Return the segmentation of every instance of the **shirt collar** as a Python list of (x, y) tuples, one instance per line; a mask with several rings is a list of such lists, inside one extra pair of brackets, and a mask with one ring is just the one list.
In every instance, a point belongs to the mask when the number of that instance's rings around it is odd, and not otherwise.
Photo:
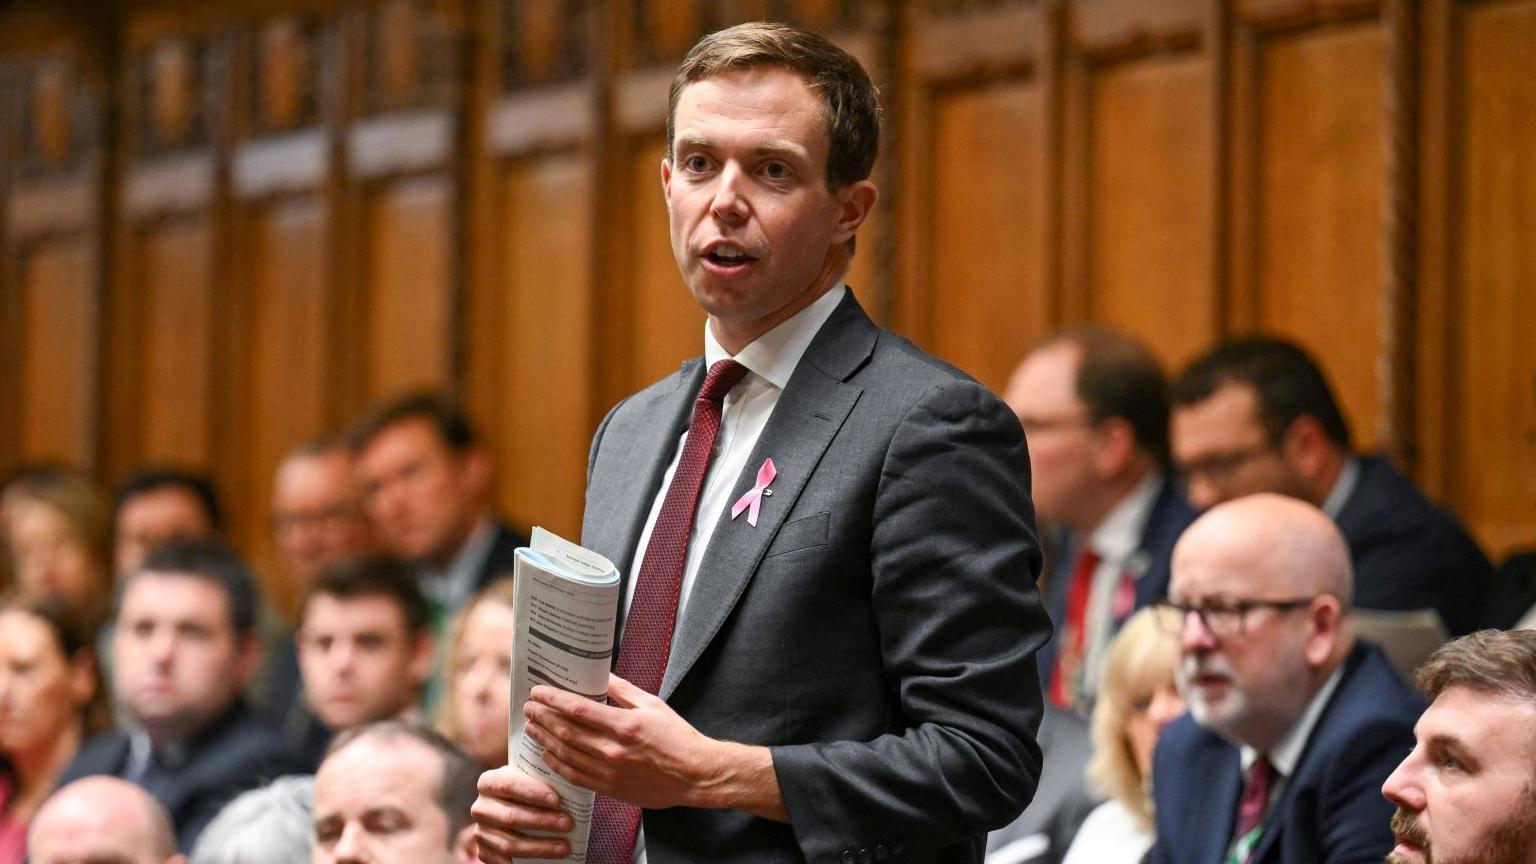
[(1359, 459), (1351, 457), (1347, 460), (1321, 508), (1330, 518), (1336, 519), (1351, 496), (1358, 481), (1360, 472)]
[(807, 306), (746, 346), (733, 357), (717, 342), (706, 320), (704, 337), (706, 369), (722, 359), (734, 359), (753, 373), (782, 390), (786, 386), (794, 370), (810, 344), (847, 292), (846, 285), (840, 283)]
[(475, 590), (478, 572), (482, 563), (486, 560), (495, 541), (496, 531), (489, 516), (483, 516), (479, 521), (446, 570), (441, 572), (428, 571), (422, 582), (423, 591), (444, 605), (457, 606)]
[(1139, 547), (1144, 528), (1149, 517), (1162, 481), (1161, 471), (1152, 470), (1111, 510), (1089, 536), (1089, 547), (1103, 560), (1122, 565), (1129, 560)]
[[(1313, 730), (1342, 678), (1345, 664), (1341, 662), (1309, 702), (1298, 720), (1280, 743), (1267, 754), (1269, 760), (1281, 777), (1288, 778), (1292, 776)], [(1244, 773), (1260, 755), (1254, 748), (1244, 745), (1239, 753)]]

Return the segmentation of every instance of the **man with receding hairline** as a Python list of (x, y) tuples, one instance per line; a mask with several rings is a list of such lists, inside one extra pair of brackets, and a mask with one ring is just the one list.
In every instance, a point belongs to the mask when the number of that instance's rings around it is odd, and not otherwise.
[(86, 778), (69, 783), (53, 794), (38, 810), (29, 827), (27, 853), (32, 864), (185, 864), (185, 858), (177, 853), (169, 816), (157, 800), (134, 784), (116, 778), (99, 776)]
[(1411, 739), (1410, 724), (1423, 705), (1375, 646), (1355, 639), (1350, 613), (1353, 591), (1349, 552), (1337, 528), (1321, 510), (1297, 499), (1262, 493), (1215, 506), (1192, 524), (1175, 546), (1168, 603), (1161, 605), (1162, 620), (1179, 633), (1182, 658), (1178, 676), (1191, 712), (1165, 729), (1155, 756), (1152, 785), (1156, 809), (1156, 843), (1147, 860), (1155, 864), (1375, 864), (1391, 850), (1390, 809), (1375, 791)]

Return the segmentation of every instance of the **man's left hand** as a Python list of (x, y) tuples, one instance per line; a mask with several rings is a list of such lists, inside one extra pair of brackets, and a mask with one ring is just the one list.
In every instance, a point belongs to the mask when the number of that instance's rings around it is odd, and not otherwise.
[(715, 740), (701, 734), (661, 699), (615, 675), (610, 675), (608, 693), (613, 705), (607, 705), (546, 685), (534, 686), (523, 711), (528, 720), (527, 731), (545, 749), (544, 761), (558, 774), (576, 784), (650, 810), (679, 806), (744, 809), (762, 817), (788, 821), (768, 749)]

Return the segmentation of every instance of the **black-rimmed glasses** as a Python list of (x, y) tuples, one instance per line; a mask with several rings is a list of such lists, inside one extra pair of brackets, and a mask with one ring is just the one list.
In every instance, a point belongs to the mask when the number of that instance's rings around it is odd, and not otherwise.
[(1315, 598), (1311, 597), (1281, 599), (1247, 599), (1214, 601), (1198, 605), (1180, 602), (1164, 601), (1155, 605), (1157, 621), (1167, 634), (1181, 636), (1189, 614), (1194, 613), (1199, 619), (1203, 627), (1218, 639), (1245, 634), (1248, 613), (1260, 609), (1270, 609), (1279, 612), (1288, 612), (1310, 606)]

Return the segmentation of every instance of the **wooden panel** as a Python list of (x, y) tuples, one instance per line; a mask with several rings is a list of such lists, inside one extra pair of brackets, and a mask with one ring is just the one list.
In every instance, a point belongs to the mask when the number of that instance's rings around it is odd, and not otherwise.
[(671, 249), (669, 223), (661, 186), (659, 165), (666, 148), (661, 136), (636, 146), (630, 153), (628, 165), (629, 229), (633, 246), (631, 251), (633, 316), (630, 323), (634, 351), (628, 393), (675, 371), (682, 360), (702, 353), (704, 313), (696, 305), (679, 272)]
[[(239, 506), (233, 509), (235, 533), (244, 540), (243, 549), (256, 561), (272, 560), (267, 517), (272, 479), (279, 461), (291, 447), (326, 430), (335, 413), (330, 373), (338, 359), (336, 348), (328, 338), (335, 307), (328, 256), (331, 240), (324, 200), (315, 196), (276, 199), (248, 206), (242, 246), (248, 265), (244, 336), (247, 378), (240, 406), (242, 441), (238, 484)], [(287, 580), (268, 580), (268, 590), (278, 591), (278, 608), (292, 608)]]
[(213, 379), (211, 228), (204, 217), (187, 217), (149, 223), (137, 234), (137, 269), (135, 285), (142, 305), (135, 345), (138, 362), (137, 457), (143, 461), (198, 465), (208, 465), (212, 452), (211, 383)]
[(421, 177), (380, 185), (371, 190), (366, 206), (367, 335), (365, 353), (367, 395), (374, 400), (413, 387), (447, 385), (450, 379), (451, 273), (451, 186), (440, 177)]
[(573, 153), (516, 161), (504, 173), (501, 183), (503, 226), (499, 247), (505, 258), (505, 278), (497, 327), (499, 350), (498, 412), (492, 437), (500, 470), (498, 494), (504, 512), (518, 525), (540, 524), (570, 537), (580, 533), (588, 448), (596, 423), (591, 396), (594, 384), (594, 323), (589, 261), (592, 252), (591, 173), (586, 159)]
[(23, 302), (21, 401), (21, 456), (27, 460), (56, 461), (83, 467), (93, 466), (98, 320), (95, 273), (96, 261), (92, 240), (83, 236), (40, 243), (27, 250), (19, 267)]
[(923, 218), (928, 266), (926, 290), (931, 318), (926, 347), (994, 389), (1000, 389), (1025, 346), (1050, 326), (1048, 292), (1041, 265), (1047, 254), (1047, 226), (1039, 192), (1044, 182), (1042, 167), (1048, 134), (1040, 125), (1042, 88), (1027, 82), (1006, 82), (988, 86), (947, 90), (936, 95), (931, 109), (930, 208)]
[(1092, 147), (1088, 193), (1090, 197), (1090, 308), (1093, 319), (1128, 331), (1147, 343), (1169, 369), (1182, 367), (1220, 331), (1214, 276), (1214, 150), (1210, 61), (1196, 54), (1157, 57), (1107, 67), (1094, 76), (1092, 96)]
[(1461, 13), (1454, 54), (1463, 63), (1458, 98), (1462, 106), (1457, 122), (1464, 142), (1455, 171), (1460, 198), (1454, 245), (1451, 302), (1457, 360), (1448, 419), (1453, 426), (1450, 502), (1464, 515), (1493, 555), (1536, 541), (1536, 346), (1536, 261), (1531, 252), (1532, 229), (1536, 224), (1536, 78), (1530, 69), (1531, 47), (1536, 44), (1536, 2), (1469, 5)]
[(1328, 374), (1360, 446), (1369, 448), (1378, 440), (1379, 356), (1382, 350), (1383, 216), (1386, 134), (1384, 77), (1385, 47), (1382, 28), (1375, 23), (1316, 30), (1272, 38), (1265, 43), (1258, 68), (1258, 113), (1256, 325), (1295, 338), (1314, 352)]

